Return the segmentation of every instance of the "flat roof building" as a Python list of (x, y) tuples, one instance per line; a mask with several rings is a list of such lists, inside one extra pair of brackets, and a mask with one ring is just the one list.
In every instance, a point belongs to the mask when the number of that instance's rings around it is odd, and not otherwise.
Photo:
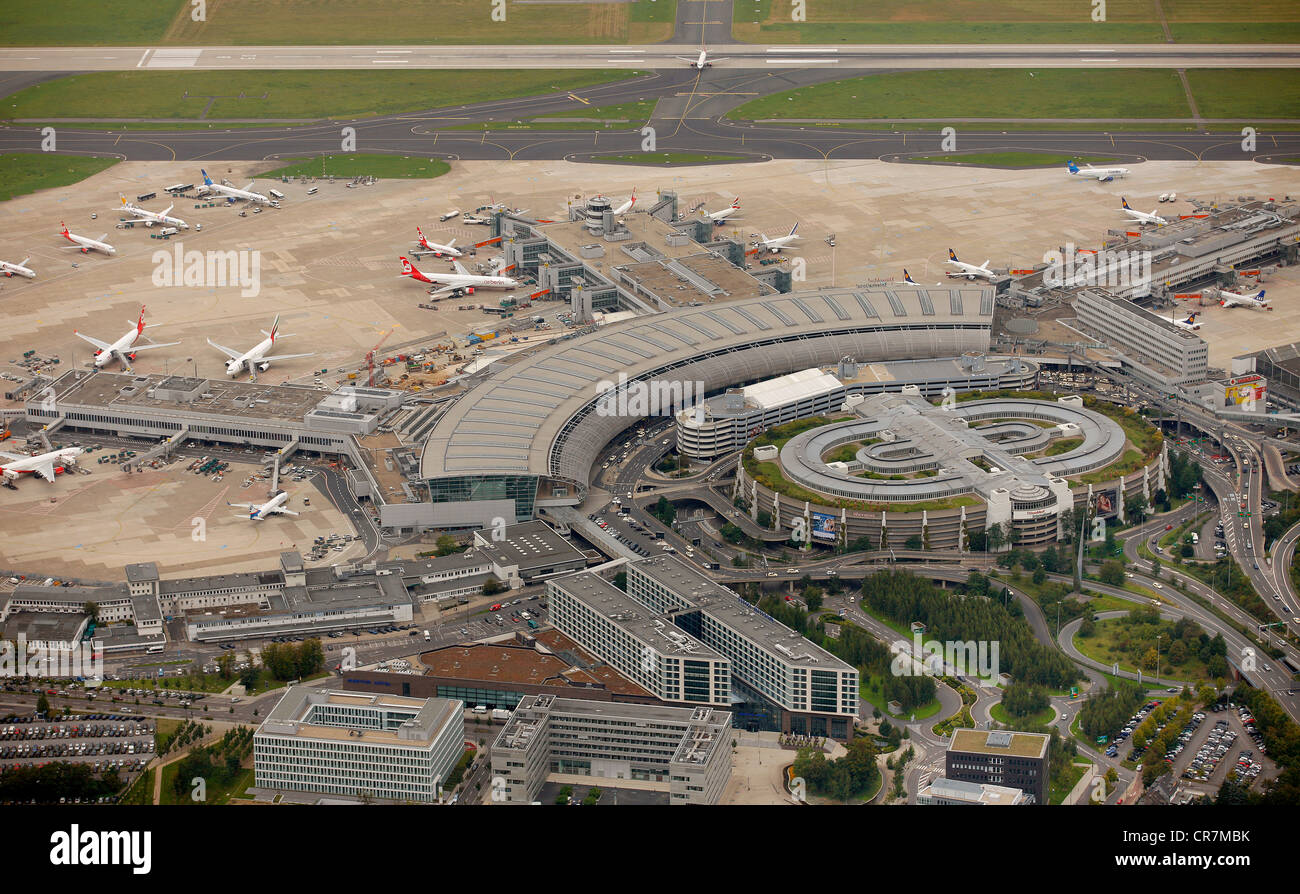
[(685, 708), (579, 700), (543, 695), (522, 699), (492, 745), (493, 800), (508, 803), (531, 803), (549, 776), (556, 774), (610, 780), (612, 785), (669, 792), (670, 804), (708, 805), (717, 803), (731, 774), (730, 713), (707, 707)]
[(917, 796), (917, 805), (1019, 805), (1028, 803), (1028, 797), (1021, 789), (984, 783), (976, 783), (948, 779), (941, 776), (919, 790)]
[(1076, 292), (1074, 304), (1080, 328), (1106, 342), (1118, 352), (1123, 363), (1139, 378), (1161, 387), (1176, 386), (1205, 380), (1208, 367), (1208, 343), (1192, 331), (1174, 324), (1170, 320), (1099, 288), (1085, 288)]
[(501, 525), (493, 525), (473, 533), (476, 551), (490, 560), (498, 578), (516, 583), (529, 582), (552, 575), (586, 568), (587, 561), (584, 554), (545, 523), (537, 520), (516, 524), (506, 524), (503, 518)]
[(257, 788), (409, 802), (435, 802), (464, 749), (463, 703), (445, 699), (418, 699), (291, 686), (254, 734), (254, 767)]
[(1048, 751), (1050, 736), (1043, 734), (993, 730), (956, 729), (946, 752), (945, 777), (949, 780), (978, 784), (990, 784), (1018, 788), (1031, 798), (1033, 804), (1046, 804), (1050, 777)]

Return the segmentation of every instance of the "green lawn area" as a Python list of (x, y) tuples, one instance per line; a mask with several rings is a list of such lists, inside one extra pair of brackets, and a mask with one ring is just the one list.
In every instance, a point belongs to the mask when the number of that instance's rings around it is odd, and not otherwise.
[(115, 0), (111, 3), (85, 3), (74, 0), (47, 0), (38, 4), (25, 0), (0, 0), (0, 38), (5, 46), (59, 46), (144, 45), (158, 42), (182, 9), (191, 10), (189, 0)]
[[(240, 770), (229, 784), (224, 784), (217, 779), (207, 779), (206, 804), (213, 805), (227, 804), (232, 796), (237, 793), (242, 793), (254, 783), (255, 775), (254, 769), (247, 768)], [(184, 805), (197, 803), (191, 799), (188, 787), (181, 797), (176, 796), (173, 788), (175, 777), (181, 762), (177, 760), (163, 767), (159, 803), (163, 805)]]
[(120, 159), (64, 155), (52, 153), (11, 153), (0, 155), (0, 202), (39, 190), (71, 185), (115, 165)]
[(1300, 78), (1294, 69), (1251, 69), (1189, 69), (1186, 75), (1202, 116), (1218, 118), (1248, 118), (1252, 116), (1275, 118), (1300, 118)]
[[(1053, 122), (1041, 123), (1033, 118), (1016, 122), (997, 122), (981, 121), (962, 124), (962, 130), (974, 133), (994, 133), (1024, 131), (1038, 131), (1094, 134), (1098, 132), (1160, 132), (1208, 132), (1237, 133), (1246, 122), (1232, 124), (1210, 124), (1198, 129), (1190, 120), (1184, 123), (1156, 122), (1152, 123), (1115, 122), (1102, 119), (1090, 119), (1086, 124)], [(937, 132), (955, 122), (917, 122), (904, 119), (887, 120), (859, 123), (821, 122), (804, 122), (794, 123), (774, 120), (764, 126), (772, 127), (834, 129), (873, 132)], [(1257, 127), (1257, 135), (1300, 131), (1300, 125), (1271, 124)]]
[(978, 165), (1021, 168), (1032, 167), (1065, 166), (1071, 160), (1081, 163), (1103, 164), (1119, 160), (1112, 157), (1099, 157), (1029, 152), (1003, 152), (999, 153), (977, 153), (910, 157), (910, 161), (952, 164)]
[(279, 0), (214, 0), (207, 4), (206, 21), (193, 22), (189, 0), (115, 0), (111, 3), (87, 4), (61, 0), (37, 4), (24, 0), (0, 0), (0, 28), (6, 46), (71, 46), (167, 44), (188, 46), (349, 44), (356, 45), (416, 44), (590, 44), (653, 43), (671, 37), (677, 0), (641, 0), (628, 4), (587, 2), (556, 6), (508, 3), (505, 21), (493, 20), (493, 6), (485, 0), (439, 0), (435, 7), (419, 0)]
[(431, 179), (441, 176), (450, 170), (450, 165), (443, 160), (418, 157), (347, 153), (345, 154), (320, 156), (315, 158), (291, 160), (290, 164), (259, 175), (263, 177), (298, 176), (326, 176), (351, 177), (368, 174), (383, 179), (406, 178), (418, 178)]
[[(1134, 672), (1138, 670), (1137, 661), (1141, 654), (1156, 644), (1154, 638), (1130, 643), (1126, 648), (1122, 640), (1126, 627), (1124, 618), (1107, 618), (1095, 623), (1096, 633), (1089, 638), (1076, 634), (1073, 640), (1075, 647), (1084, 655), (1107, 666), (1118, 662), (1121, 671)], [(1167, 652), (1174, 624), (1162, 621), (1161, 628), (1164, 632), (1162, 639), (1160, 673), (1161, 678), (1197, 682), (1206, 682), (1210, 680), (1205, 664), (1194, 654), (1189, 654), (1186, 661), (1174, 667), (1168, 661)], [(1144, 677), (1151, 678), (1155, 673), (1155, 668), (1143, 668)]]
[(886, 708), (887, 700), (881, 691), (878, 678), (860, 679), (859, 689), (861, 698), (880, 710), (881, 714), (892, 719), (910, 720), (914, 715), (917, 720), (931, 718), (940, 711), (942, 706), (938, 698), (933, 699), (929, 703), (910, 709), (905, 709), (902, 714), (895, 715)]
[[(733, 119), (816, 118), (1011, 118), (1062, 117), (1090, 119), (1191, 117), (1177, 74), (1171, 70), (1139, 69), (1050, 69), (1031, 72), (1023, 69), (965, 69), (885, 73), (807, 86), (752, 100), (727, 113)], [(1087, 90), (1078, 89), (1083, 82), (1089, 85)]]
[(446, 70), (376, 71), (310, 70), (144, 71), (98, 72), (75, 75), (23, 89), (6, 99), (5, 118), (35, 120), (81, 118), (104, 120), (133, 118), (186, 119), (199, 122), (202, 118), (255, 120), (267, 118), (294, 119), (352, 118), (426, 110), (437, 104), (464, 104), (574, 90), (637, 76), (641, 72), (595, 69), (591, 70)]
[[(1053, 805), (1060, 805), (1085, 773), (1091, 760), (1084, 764), (1073, 762), (1060, 778), (1051, 785), (1049, 791), (1049, 803)], [(1082, 755), (1076, 757), (1074, 761), (1087, 760)]]
[(645, 165), (696, 164), (751, 161), (752, 157), (735, 155), (675, 152), (664, 152), (660, 153), (640, 153), (613, 155), (593, 155), (590, 160)]
[[(792, 22), (792, 0), (734, 0), (733, 31), (736, 40), (765, 43), (1121, 43), (1166, 41), (1154, 4), (1141, 0), (1108, 0), (1105, 22), (1091, 21), (1092, 5), (1071, 0), (1036, 0), (1030, 3), (1007, 0), (964, 0), (959, 4), (930, 0), (878, 0), (869, 4), (856, 0), (819, 0), (806, 4), (806, 22)], [(1186, 42), (1294, 42), (1300, 38), (1300, 15), (1293, 4), (1280, 0), (1247, 0), (1229, 5), (1205, 0), (1164, 0), (1163, 11), (1175, 40)]]
[(1055, 711), (1050, 706), (1042, 711), (1024, 718), (1015, 717), (1007, 712), (1002, 703), (998, 702), (990, 707), (990, 717), (997, 722), (1011, 726), (1024, 726), (1031, 725), (1035, 727), (1045, 726), (1055, 718)]

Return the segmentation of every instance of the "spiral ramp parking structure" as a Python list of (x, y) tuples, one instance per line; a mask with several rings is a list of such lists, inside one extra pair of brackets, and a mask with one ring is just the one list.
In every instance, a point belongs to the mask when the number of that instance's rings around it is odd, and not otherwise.
[(562, 337), (540, 349), (493, 364), (491, 374), (448, 408), (430, 430), (421, 456), (421, 475), (428, 482), (430, 503), (384, 508), (402, 513), (383, 520), (386, 526), (422, 525), (447, 527), (488, 523), (506, 513), (525, 520), (543, 506), (578, 505), (586, 495), (592, 467), (601, 449), (621, 431), (650, 415), (664, 416), (725, 389), (853, 356), (864, 362), (946, 357), (988, 350), (994, 306), (994, 290), (976, 285), (906, 286), (832, 288), (770, 295), (679, 308), (614, 324), (583, 335)]

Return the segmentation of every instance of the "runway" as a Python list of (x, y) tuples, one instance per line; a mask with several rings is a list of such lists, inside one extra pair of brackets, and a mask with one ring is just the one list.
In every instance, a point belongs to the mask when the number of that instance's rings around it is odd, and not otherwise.
[[(584, 46), (506, 45), (482, 46), (449, 45), (401, 46), (45, 47), (0, 48), (0, 71), (250, 70), (371, 69), (617, 69), (636, 70), (681, 68), (694, 56), (690, 43), (667, 43), (635, 46), (604, 45)], [(1300, 48), (1291, 44), (1065, 44), (798, 45), (708, 43), (709, 57), (732, 68), (772, 68), (820, 66), (837, 69), (894, 69), (1028, 67), (1212, 68), (1295, 67), (1300, 64)]]
[[(356, 152), (419, 155), (449, 159), (557, 159), (588, 160), (595, 155), (641, 153), (644, 136), (638, 123), (619, 130), (594, 127), (590, 130), (454, 130), (449, 128), (485, 122), (509, 122), (526, 117), (570, 111), (578, 118), (586, 108), (657, 96), (661, 98), (649, 123), (656, 133), (656, 151), (720, 153), (761, 161), (770, 158), (848, 159), (937, 154), (941, 137), (935, 131), (887, 132), (835, 127), (747, 124), (724, 119), (724, 112), (756, 96), (841, 77), (843, 73), (818, 67), (772, 71), (718, 68), (699, 73), (688, 69), (662, 71), (581, 91), (589, 106), (564, 93), (315, 125), (157, 132), (77, 130), (74, 123), (58, 126), (58, 151), (74, 154), (115, 156), (133, 160), (257, 160), (339, 152), (342, 126), (356, 129)], [(979, 123), (959, 125), (961, 151), (1017, 149), (1117, 157), (1129, 163), (1143, 160), (1247, 160), (1300, 153), (1300, 133), (1261, 134), (1256, 152), (1243, 153), (1239, 136), (1232, 133), (1046, 131), (978, 134)], [(0, 128), (0, 152), (40, 151), (41, 135), (37, 127)]]

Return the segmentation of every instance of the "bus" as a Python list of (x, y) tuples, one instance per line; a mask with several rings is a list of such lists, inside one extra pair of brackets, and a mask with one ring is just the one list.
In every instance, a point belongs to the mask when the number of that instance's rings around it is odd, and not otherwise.
[(148, 646), (145, 653), (149, 655), (156, 654), (161, 654), (164, 650), (164, 646), (160, 644)]

